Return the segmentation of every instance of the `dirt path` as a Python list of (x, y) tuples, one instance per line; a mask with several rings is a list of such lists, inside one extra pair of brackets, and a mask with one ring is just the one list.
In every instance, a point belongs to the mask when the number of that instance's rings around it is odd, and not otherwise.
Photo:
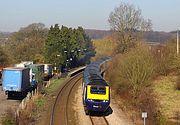
[(0, 88), (0, 123), (1, 125), (1, 120), (3, 115), (6, 113), (7, 109), (13, 108), (11, 109), (13, 109), (17, 107), (18, 105), (19, 107), (20, 101), (21, 100), (15, 100), (7, 99), (7, 98), (3, 92), (1, 88), (1, 85)]
[[(90, 122), (89, 116), (87, 116), (85, 115), (83, 106), (82, 101), (82, 87), (81, 84), (78, 88), (74, 98), (74, 103), (73, 108), (75, 112), (74, 113), (74, 117), (76, 117), (77, 118), (76, 123), (78, 125), (91, 125), (91, 120)], [(117, 104), (115, 104), (115, 102), (112, 98), (111, 103), (111, 105), (110, 106), (113, 112), (110, 115), (106, 116), (106, 118), (110, 124), (111, 125), (133, 125), (132, 121), (126, 117), (125, 113), (120, 109), (119, 109)]]

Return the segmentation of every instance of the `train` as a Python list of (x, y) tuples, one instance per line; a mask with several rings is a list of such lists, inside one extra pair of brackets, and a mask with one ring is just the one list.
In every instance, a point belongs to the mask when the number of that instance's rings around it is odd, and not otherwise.
[(106, 68), (107, 63), (110, 59), (110, 57), (106, 57), (99, 60), (88, 65), (85, 69), (83, 73), (83, 79), (82, 81), (83, 95), (82, 97), (84, 108), (86, 115), (90, 114), (92, 112), (99, 112), (103, 113), (107, 111), (109, 107), (110, 103), (110, 85), (103, 79), (103, 75), (102, 75), (105, 71), (107, 67)]

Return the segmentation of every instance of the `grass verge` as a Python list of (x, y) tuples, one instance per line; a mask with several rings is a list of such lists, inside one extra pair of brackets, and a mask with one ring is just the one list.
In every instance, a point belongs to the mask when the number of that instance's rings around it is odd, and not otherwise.
[(165, 118), (166, 122), (173, 124), (174, 123), (180, 123), (180, 116), (179, 118), (180, 112), (180, 91), (176, 89), (176, 86), (177, 76), (173, 75), (170, 75), (166, 76), (161, 76), (156, 80), (154, 82), (153, 90), (154, 92), (157, 96), (157, 101), (159, 102), (160, 110), (160, 111)]
[[(63, 78), (61, 79), (53, 79), (51, 82), (51, 83), (49, 87), (45, 88), (42, 90), (44, 94), (44, 95), (48, 95), (57, 90), (62, 83), (63, 83), (64, 79)], [(44, 106), (47, 101), (47, 97), (45, 96), (40, 96), (37, 100), (36, 99), (34, 103), (37, 108), (39, 108), (43, 106)]]

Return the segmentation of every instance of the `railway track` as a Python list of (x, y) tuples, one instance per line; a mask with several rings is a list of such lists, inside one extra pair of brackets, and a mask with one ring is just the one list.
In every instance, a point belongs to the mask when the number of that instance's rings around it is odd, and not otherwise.
[[(56, 97), (52, 110), (51, 114), (50, 125), (70, 125), (75, 123), (75, 121), (73, 121), (72, 111), (70, 111), (72, 108), (72, 99), (70, 99), (74, 96), (72, 96), (73, 92), (77, 85), (78, 86), (80, 85), (78, 84), (82, 78), (82, 73), (79, 73), (71, 78), (66, 82), (65, 83), (60, 89)], [(108, 121), (106, 120), (105, 116), (89, 116), (90, 120), (92, 125), (109, 125)]]
[(70, 113), (68, 111), (69, 106), (70, 108), (72, 102), (69, 101), (70, 99), (71, 94), (73, 89), (81, 79), (82, 77), (82, 73), (80, 73), (76, 75), (71, 78), (61, 87), (55, 100), (55, 102), (52, 109), (51, 117), (50, 121), (50, 125), (68, 125), (70, 120), (69, 115)]
[(98, 117), (96, 116), (89, 116), (90, 118), (90, 122), (91, 120), (92, 125), (109, 125), (109, 124), (106, 118), (105, 117), (105, 116)]

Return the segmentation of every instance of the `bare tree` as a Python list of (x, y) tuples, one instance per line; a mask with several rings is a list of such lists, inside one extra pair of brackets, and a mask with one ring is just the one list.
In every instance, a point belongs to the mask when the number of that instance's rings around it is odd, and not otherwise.
[(146, 20), (145, 20), (141, 14), (141, 10), (140, 9), (135, 7), (134, 5), (126, 3), (122, 3), (118, 6), (120, 7), (116, 7), (113, 12), (110, 13), (109, 18), (108, 20), (112, 30), (113, 30), (119, 33), (118, 49), (117, 50), (118, 53), (123, 53), (135, 45), (135, 41), (137, 41), (137, 35), (139, 32), (148, 31), (152, 30), (152, 24), (150, 19)]

